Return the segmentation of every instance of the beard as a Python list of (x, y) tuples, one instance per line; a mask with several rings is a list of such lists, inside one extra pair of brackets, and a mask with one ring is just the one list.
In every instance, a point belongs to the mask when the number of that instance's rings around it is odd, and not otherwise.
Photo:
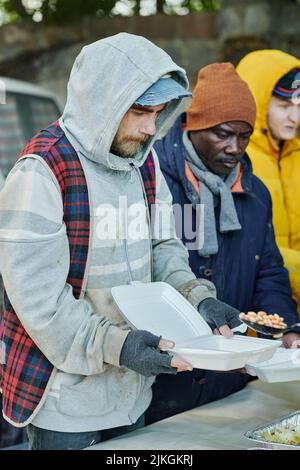
[(142, 138), (130, 137), (125, 137), (121, 138), (116, 135), (113, 141), (111, 148), (111, 152), (123, 158), (131, 158), (138, 153), (142, 146), (149, 138), (149, 135)]

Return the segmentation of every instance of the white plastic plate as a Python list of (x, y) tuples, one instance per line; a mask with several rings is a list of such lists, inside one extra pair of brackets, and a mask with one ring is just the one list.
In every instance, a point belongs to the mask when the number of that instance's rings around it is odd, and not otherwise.
[(255, 363), (268, 360), (273, 356), (275, 351), (280, 345), (281, 341), (266, 340), (244, 336), (236, 335), (232, 338), (228, 339), (222, 336), (211, 335), (213, 336), (200, 337), (191, 339), (192, 340), (177, 343), (172, 351), (177, 355), (191, 363), (194, 367), (215, 370), (229, 370), (244, 367), (248, 362)]
[(250, 363), (246, 365), (247, 372), (251, 375), (256, 376), (262, 381), (271, 383), (278, 382), (300, 381), (300, 349), (289, 349), (279, 348), (270, 360), (254, 364)]
[(266, 361), (272, 357), (276, 349), (281, 345), (281, 341), (268, 340), (248, 337), (237, 335), (230, 339), (213, 335), (211, 329), (198, 312), (179, 292), (166, 283), (162, 282), (152, 283), (134, 283), (130, 285), (118, 286), (111, 289), (112, 296), (121, 313), (130, 325), (135, 328), (147, 330), (156, 335), (175, 341), (175, 348), (169, 351), (190, 362), (193, 367), (214, 370), (230, 370), (242, 367), (248, 362)]

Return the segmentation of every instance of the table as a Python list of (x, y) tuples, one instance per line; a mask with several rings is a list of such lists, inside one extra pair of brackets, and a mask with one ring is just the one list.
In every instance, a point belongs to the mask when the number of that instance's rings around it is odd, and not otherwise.
[(225, 398), (174, 416), (119, 437), (90, 447), (85, 450), (158, 450), (162, 449), (169, 450), (188, 450), (205, 449), (209, 450), (224, 449), (245, 449), (257, 445), (243, 436), (245, 432), (283, 416), (300, 408), (300, 382), (279, 383), (271, 384), (257, 380), (248, 384), (246, 388)]

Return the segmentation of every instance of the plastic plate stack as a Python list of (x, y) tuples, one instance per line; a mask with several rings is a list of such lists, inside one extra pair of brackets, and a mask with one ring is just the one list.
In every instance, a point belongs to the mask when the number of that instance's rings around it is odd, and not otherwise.
[(271, 383), (278, 382), (300, 381), (300, 349), (290, 349), (278, 348), (273, 356), (270, 360), (256, 364), (252, 364), (248, 363), (246, 367), (247, 372), (251, 375), (256, 376), (262, 381)]
[(175, 348), (170, 351), (174, 354), (190, 362), (193, 367), (221, 371), (230, 370), (243, 367), (248, 363), (252, 364), (271, 359), (277, 348), (281, 345), (281, 341), (269, 340), (237, 335), (229, 339), (222, 336), (213, 335), (211, 329), (198, 312), (182, 295), (168, 284), (163, 282), (156, 282), (152, 283), (133, 283), (129, 285), (118, 286), (111, 289), (112, 296), (120, 312), (132, 328), (147, 330), (159, 336), (175, 341)]

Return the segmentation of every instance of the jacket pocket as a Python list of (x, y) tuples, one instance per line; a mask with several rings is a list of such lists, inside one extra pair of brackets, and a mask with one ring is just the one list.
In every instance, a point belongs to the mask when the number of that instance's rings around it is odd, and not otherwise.
[(108, 389), (108, 378), (106, 374), (102, 374), (85, 377), (81, 382), (71, 386), (61, 385), (58, 403), (59, 411), (63, 414), (76, 417), (101, 416), (110, 413), (115, 408), (115, 404), (113, 401)]

